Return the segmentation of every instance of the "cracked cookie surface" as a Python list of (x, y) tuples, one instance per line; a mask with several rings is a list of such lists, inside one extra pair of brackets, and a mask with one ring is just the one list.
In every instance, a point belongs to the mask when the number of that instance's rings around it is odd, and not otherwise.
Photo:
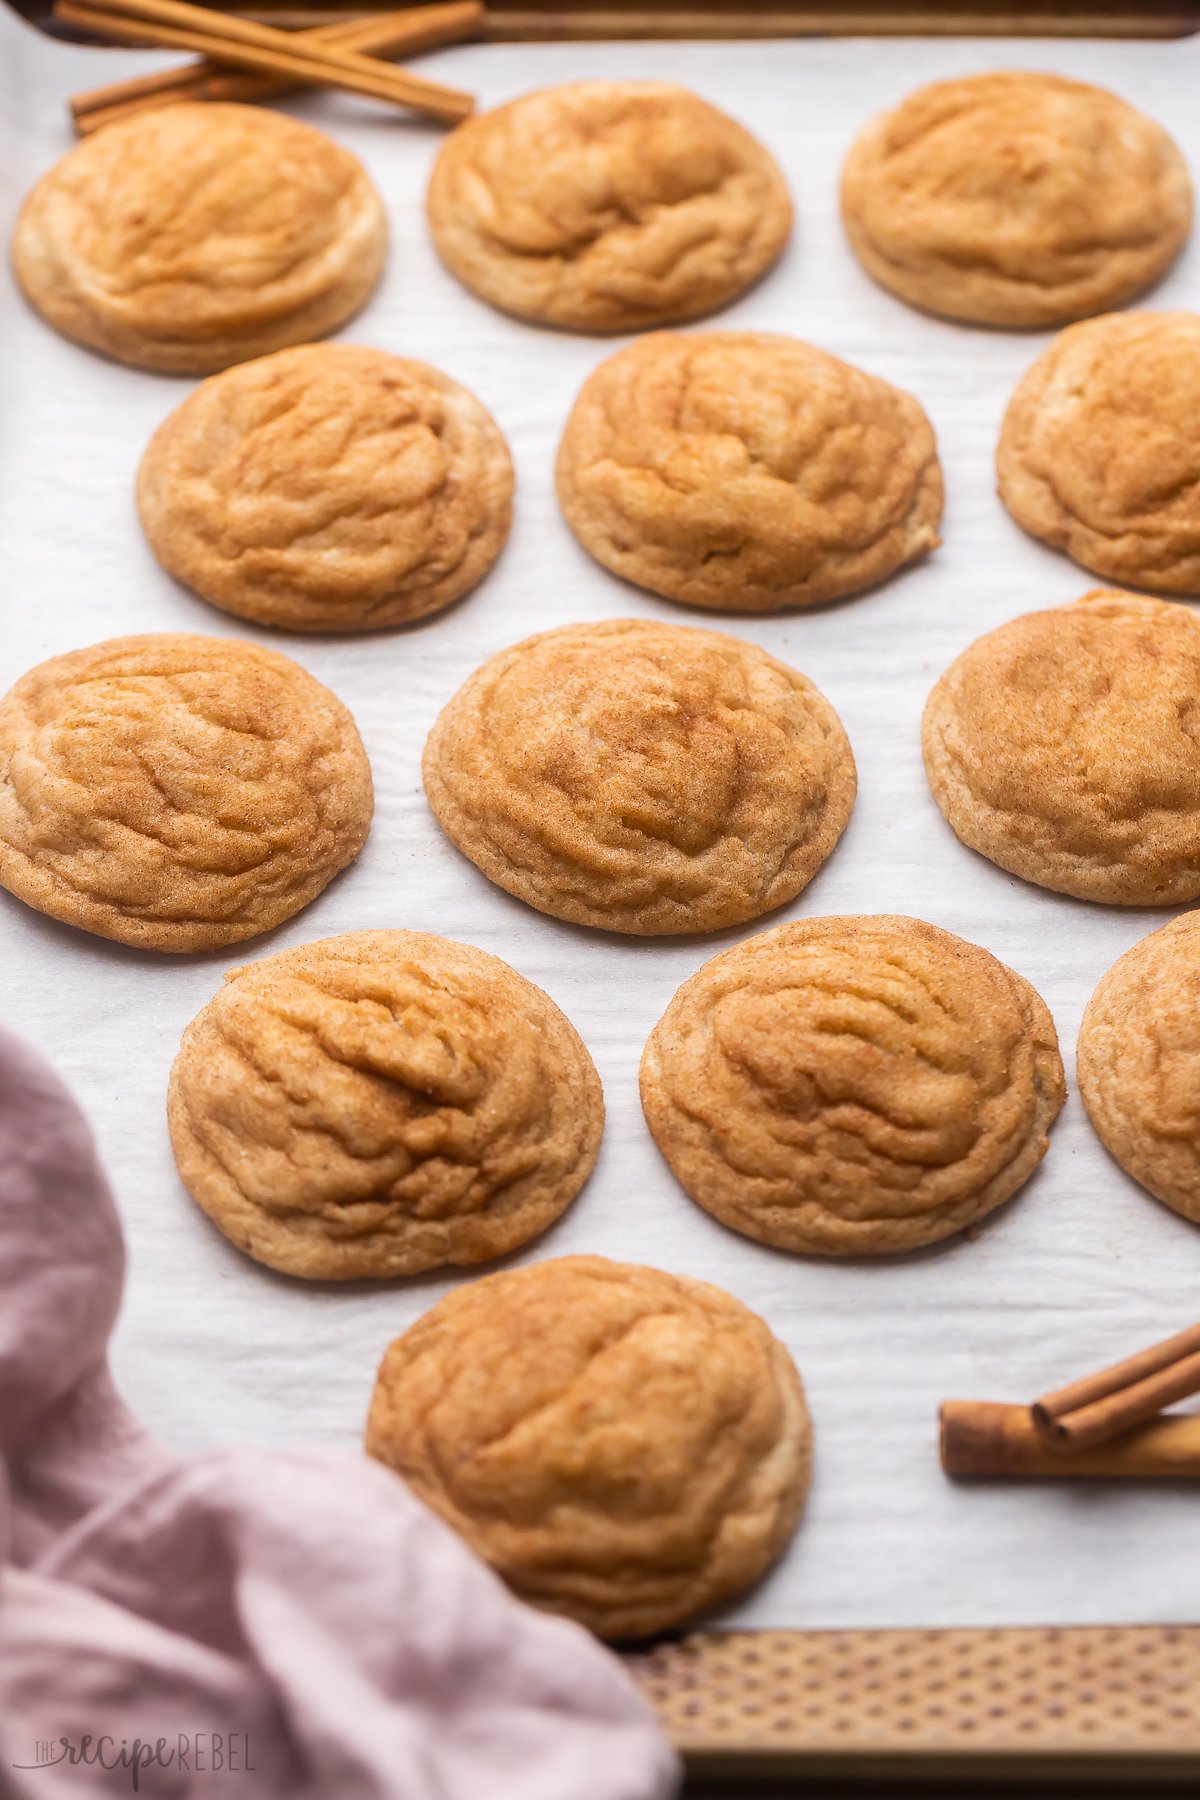
[(865, 916), (805, 919), (786, 924), (721, 953), (680, 988), (648, 1040), (641, 1067), (641, 1099), (650, 1131), (685, 1192), (721, 1222), (777, 1249), (824, 1255), (884, 1254), (918, 1249), (957, 1233), (1003, 1203), (1027, 1180), (1048, 1148), (1047, 1131), (1062, 1106), (1066, 1088), (1052, 1018), (1034, 988), (985, 950), (910, 917)]
[(564, 515), (585, 549), (613, 573), (655, 593), (699, 607), (759, 613), (824, 602), (868, 588), (937, 546), (943, 488), (934, 435), (919, 402), (905, 392), (808, 344), (776, 333), (708, 333), (652, 335), (614, 354), (589, 376), (572, 410), (557, 456), (557, 487)]
[(163, 372), (204, 373), (334, 331), (362, 306), (382, 273), (388, 229), (381, 200), (357, 158), (319, 130), (266, 108), (214, 102), (176, 105), (135, 114), (83, 139), (39, 181), (24, 204), (12, 243), (15, 273), (30, 302), (63, 335), (121, 361)]
[(423, 766), (428, 801), (445, 834), (497, 885), (545, 913), (573, 922), (641, 936), (707, 931), (757, 917), (791, 899), (804, 888), (840, 838), (853, 806), (857, 777), (850, 745), (833, 708), (807, 678), (749, 643), (715, 632), (635, 621), (608, 621), (548, 631), (500, 653), (478, 669), (441, 712), (426, 744)]
[(444, 263), (464, 284), (502, 310), (547, 324), (584, 332), (612, 333), (694, 318), (726, 304), (752, 284), (780, 254), (792, 226), (791, 204), (782, 175), (766, 149), (738, 123), (684, 88), (662, 83), (589, 81), (558, 86), (527, 95), (458, 126), (444, 142), (434, 166), (426, 203), (434, 243)]
[(367, 834), (373, 806), (370, 767), (351, 715), (338, 699), (290, 658), (248, 643), (178, 633), (119, 638), (50, 659), (26, 673), (0, 702), (0, 885), (48, 916), (118, 942), (157, 951), (190, 952), (218, 948), (270, 930), (304, 907), (359, 853)]
[(156, 558), (175, 578), (224, 610), (266, 624), (313, 632), (368, 629), (408, 622), (445, 607), (474, 587), (498, 556), (510, 529), (513, 470), (505, 440), (490, 415), (468, 390), (428, 365), (357, 346), (317, 345), (286, 350), (212, 377), (170, 414), (152, 438), (139, 469), (137, 506)]
[(603, 1098), (594, 1066), (575, 1030), (547, 995), (494, 956), (436, 935), (380, 929), (325, 939), (236, 970), (187, 1029), (171, 1075), (167, 1117), (181, 1178), (202, 1209), (240, 1249), (274, 1269), (313, 1280), (409, 1276), (449, 1264), (472, 1264), (506, 1254), (550, 1226), (575, 1197), (594, 1165), (603, 1125)]
[(851, 245), (866, 270), (879, 284), (916, 307), (953, 319), (1002, 327), (1048, 327), (1110, 309), (1135, 297), (1165, 273), (1186, 241), (1192, 221), (1192, 192), (1186, 164), (1174, 142), (1158, 124), (1107, 90), (1050, 75), (1019, 71), (996, 71), (925, 86), (868, 125), (852, 147), (842, 177), (842, 212)]
[(381, 1363), (367, 1427), (367, 1452), (394, 1470), (529, 1602), (579, 1621), (607, 1640), (632, 1639), (667, 1630), (754, 1584), (783, 1550), (799, 1519), (811, 1476), (811, 1429), (803, 1391), (791, 1357), (758, 1316), (716, 1286), (642, 1267), (579, 1255), (492, 1276), (452, 1292), (390, 1346)]
[(1119, 592), (1098, 589), (1070, 605), (1021, 616), (973, 643), (943, 675), (929, 696), (922, 729), (925, 770), (937, 804), (960, 840), (1009, 872), (1046, 888), (1084, 899), (1127, 905), (1176, 904), (1200, 898), (1200, 623), (1185, 606)]
[(1145, 1189), (1185, 1218), (1200, 1224), (1200, 920), (1193, 912), (1171, 921), (1132, 947), (1104, 974), (1085, 1009), (1076, 1050), (1080, 1093), (1097, 1134), (1118, 1163)]
[(1019, 525), (1087, 568), (1114, 580), (1165, 593), (1200, 596), (1200, 315), (1192, 313), (1124, 313), (1086, 322), (1061, 333), (1022, 378), (1007, 409), (998, 446), (997, 468), (1000, 497)]

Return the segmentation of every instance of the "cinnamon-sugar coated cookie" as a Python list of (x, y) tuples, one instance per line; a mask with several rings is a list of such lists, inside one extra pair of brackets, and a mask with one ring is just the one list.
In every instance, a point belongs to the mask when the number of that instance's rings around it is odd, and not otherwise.
[(972, 644), (937, 682), (924, 711), (923, 744), (926, 772), (937, 804), (961, 841), (1024, 880), (1076, 897), (1123, 905), (1180, 904), (1200, 896), (1200, 622), (1186, 606), (1098, 589), (1073, 604), (1016, 618)]
[(604, 1122), (600, 1081), (579, 1035), (547, 996), (493, 955), (431, 934), (376, 929), (325, 939), (238, 969), (187, 1029), (171, 1078), (167, 1113), (181, 1178), (203, 1210), (240, 1249), (274, 1269), (312, 1279), (408, 1276), (447, 1264), (473, 1264), (505, 1254), (544, 1230), (573, 1200), (594, 1164)]
[(1200, 313), (1122, 313), (1085, 322), (1061, 333), (1027, 372), (1014, 393), (1005, 416), (997, 457), (1000, 496), (1013, 516), (1028, 532), (1070, 555), (1079, 564), (1112, 580), (1169, 594), (1200, 596)]
[(785, 924), (719, 954), (679, 989), (647, 1043), (640, 1070), (643, 1107), (652, 1135), (686, 1193), (725, 1225), (779, 1249), (823, 1255), (872, 1255), (914, 1250), (948, 1237), (993, 1211), (1026, 1181), (1048, 1148), (1048, 1130), (1063, 1104), (1065, 1086), (1053, 1021), (1034, 988), (987, 952), (929, 924), (900, 916), (808, 918)]
[(446, 834), (493, 882), (539, 910), (572, 922), (640, 936), (707, 931), (753, 918), (791, 899), (807, 884), (840, 838), (853, 806), (857, 778), (851, 749), (833, 707), (806, 677), (738, 638), (692, 628), (620, 620), (559, 628), (494, 655), (443, 708), (426, 744), (423, 766), (428, 802)]
[(373, 807), (370, 767), (353, 719), (339, 700), (290, 658), (250, 643), (180, 634), (154, 634), (115, 639), (43, 662), (21, 678), (0, 703), (0, 884), (29, 905), (67, 924), (143, 949), (183, 953), (219, 948), (270, 930), (304, 907), (357, 855), (366, 838)]
[(811, 1430), (802, 1387), (791, 1358), (763, 1321), (733, 1297), (706, 1283), (591, 1256), (575, 1256), (491, 1276), (452, 1292), (390, 1346), (381, 1364), (367, 1426), (367, 1452), (389, 1466), (528, 1602), (570, 1617), (610, 1640), (640, 1638), (672, 1628), (754, 1584), (784, 1549), (799, 1519), (810, 1480)]
[(698, 317), (728, 303), (753, 283), (778, 256), (790, 232), (793, 212), (784, 179), (768, 151), (742, 126), (683, 87), (648, 81), (586, 81), (539, 90), (467, 121), (451, 133), (438, 152), (426, 204), (434, 243), (444, 263), (465, 285), (502, 310), (546, 324), (583, 332), (616, 333)]
[(1115, 1159), (1137, 1182), (1183, 1217), (1200, 1224), (1200, 917), (1190, 912), (1151, 933), (1122, 956), (1101, 979), (1085, 1010), (1077, 1047), (1077, 1069), (1080, 1092), (1096, 1132)]
[(179, 104), (132, 114), (79, 141), (34, 187), (18, 219), (13, 245), (14, 271), (31, 304), (63, 335), (124, 362), (164, 372), (208, 373), (267, 352), (322, 336), (346, 322), (364, 303), (380, 277), (386, 253), (387, 223), (381, 200), (357, 158), (315, 128), (267, 108), (215, 102)]
[(908, 394), (810, 345), (773, 332), (709, 332), (645, 337), (603, 362), (587, 380), (570, 415), (557, 459), (557, 487), (563, 511), (578, 539), (596, 559), (619, 576), (666, 597), (702, 607), (759, 614), (836, 599), (876, 583), (937, 546), (943, 491), (934, 435), (920, 404)]
[(1057, 76), (1023, 71), (996, 71), (930, 84), (871, 122), (857, 139), (844, 166), (842, 212), (852, 247), (870, 276), (908, 303), (953, 319), (1002, 327), (1052, 327), (1120, 305), (1145, 290), (1168, 270), (1189, 235), (1193, 195), (1186, 165), (1175, 143), (1159, 125), (1109, 91)]
[(492, 566), (509, 533), (513, 484), (512, 458), (493, 418), (469, 391), (431, 366), (361, 347), (329, 344), (295, 348), (239, 366), (202, 383), (159, 427), (142, 460), (138, 480), (138, 509), (152, 548), (167, 572), (219, 607), (258, 622), (296, 630), (341, 631), (400, 624), (441, 609), (468, 592)]

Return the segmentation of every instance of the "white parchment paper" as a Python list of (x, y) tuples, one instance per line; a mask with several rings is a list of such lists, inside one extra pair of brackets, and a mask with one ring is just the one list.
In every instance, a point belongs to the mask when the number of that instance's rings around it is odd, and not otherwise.
[[(119, 1382), (151, 1427), (184, 1448), (236, 1442), (356, 1445), (381, 1349), (450, 1285), (434, 1278), (397, 1286), (311, 1287), (271, 1275), (232, 1250), (191, 1204), (174, 1173), (163, 1116), (167, 1073), (182, 1030), (232, 964), (339, 931), (387, 925), (436, 930), (500, 954), (559, 1001), (589, 1044), (605, 1085), (609, 1121), (597, 1173), (573, 1209), (524, 1259), (591, 1250), (716, 1280), (763, 1313), (800, 1363), (816, 1418), (817, 1470), (808, 1516), (782, 1566), (729, 1619), (765, 1627), (1170, 1621), (1200, 1618), (1200, 1499), (1194, 1490), (1079, 1485), (956, 1489), (938, 1472), (935, 1409), (947, 1395), (1020, 1399), (1183, 1325), (1200, 1314), (1200, 1232), (1141, 1193), (1102, 1152), (1073, 1093), (1039, 1174), (978, 1236), (899, 1261), (798, 1261), (729, 1234), (683, 1197), (659, 1159), (640, 1118), (635, 1073), (645, 1037), (678, 984), (717, 950), (757, 927), (706, 939), (638, 942), (557, 924), (496, 890), (440, 836), (421, 795), (419, 750), (439, 706), (486, 656), (533, 631), (570, 621), (630, 615), (717, 626), (750, 638), (813, 676), (839, 710), (859, 760), (860, 798), (849, 830), (827, 867), (783, 916), (888, 910), (914, 913), (986, 946), (1034, 982), (1053, 1009), (1069, 1070), (1085, 999), (1110, 962), (1168, 915), (1079, 904), (1019, 883), (959, 846), (929, 798), (919, 756), (919, 714), (932, 680), (971, 639), (1019, 612), (1071, 600), (1093, 583), (1070, 563), (1024, 538), (993, 496), (992, 450), (1008, 392), (1047, 338), (976, 331), (924, 319), (873, 287), (851, 258), (836, 216), (837, 172), (863, 121), (922, 81), (1005, 64), (1041, 68), (1109, 84), (1165, 122), (1200, 173), (1200, 43), (795, 40), (787, 43), (480, 46), (448, 52), (421, 65), (496, 104), (532, 87), (588, 76), (659, 76), (687, 83), (755, 128), (781, 161), (797, 203), (797, 234), (780, 267), (718, 322), (800, 334), (916, 392), (935, 423), (948, 484), (943, 550), (881, 591), (808, 616), (714, 619), (626, 588), (588, 561), (559, 518), (551, 482), (554, 449), (574, 392), (612, 345), (507, 321), (458, 287), (437, 263), (423, 224), (423, 190), (440, 133), (347, 98), (313, 96), (293, 105), (360, 154), (390, 206), (393, 248), (385, 282), (345, 337), (435, 362), (476, 390), (509, 436), (519, 475), (515, 532), (499, 567), (470, 600), (411, 631), (357, 639), (271, 637), (352, 706), (373, 762), (379, 809), (359, 863), (286, 927), (231, 954), (175, 959), (133, 952), (54, 924), (0, 892), (0, 1017), (38, 1044), (73, 1087), (96, 1129), (126, 1223), (131, 1271), (114, 1353)], [(61, 341), (25, 308), (7, 272), (0, 279), (0, 688), (43, 658), (120, 633), (162, 630), (259, 635), (174, 586), (148, 554), (133, 509), (133, 475), (146, 439), (190, 383), (126, 370)], [(0, 9), (0, 176), (7, 229), (25, 188), (71, 144), (63, 103), (67, 94), (171, 59), (64, 47), (39, 38)], [(1163, 308), (1200, 306), (1200, 243), (1147, 303)]]

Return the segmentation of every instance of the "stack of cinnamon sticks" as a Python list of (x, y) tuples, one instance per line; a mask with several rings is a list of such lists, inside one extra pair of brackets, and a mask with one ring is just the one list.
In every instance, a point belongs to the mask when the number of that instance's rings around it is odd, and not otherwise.
[(472, 113), (473, 96), (383, 62), (382, 57), (405, 56), (464, 41), (481, 33), (486, 14), (481, 0), (455, 0), (360, 18), (293, 33), (177, 0), (57, 0), (53, 13), (62, 22), (118, 42), (201, 52), (204, 61), (77, 95), (70, 105), (76, 131), (82, 136), (131, 113), (180, 101), (257, 100), (301, 86), (329, 86), (387, 101), (443, 123), (455, 123)]
[(1029, 1407), (970, 1401), (947, 1401), (940, 1410), (942, 1465), (947, 1474), (960, 1477), (1013, 1476), (1161, 1478), (1166, 1477), (1200, 1479), (1200, 1414), (1163, 1414), (1165, 1407), (1200, 1392), (1200, 1324), (1128, 1359), (1044, 1396)]

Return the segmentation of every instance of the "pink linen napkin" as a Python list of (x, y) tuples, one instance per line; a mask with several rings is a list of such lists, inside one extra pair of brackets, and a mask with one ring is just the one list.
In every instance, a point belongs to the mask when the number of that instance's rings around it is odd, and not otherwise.
[(107, 1373), (106, 1344), (120, 1302), (124, 1257), (118, 1217), (82, 1117), (59, 1081), (27, 1047), (0, 1031), (0, 1795), (18, 1800), (70, 1800), (114, 1794), (254, 1800), (663, 1800), (677, 1790), (678, 1767), (649, 1710), (616, 1659), (579, 1628), (527, 1609), (390, 1473), (358, 1456), (318, 1451), (231, 1451), (184, 1458), (156, 1443), (125, 1408)]

